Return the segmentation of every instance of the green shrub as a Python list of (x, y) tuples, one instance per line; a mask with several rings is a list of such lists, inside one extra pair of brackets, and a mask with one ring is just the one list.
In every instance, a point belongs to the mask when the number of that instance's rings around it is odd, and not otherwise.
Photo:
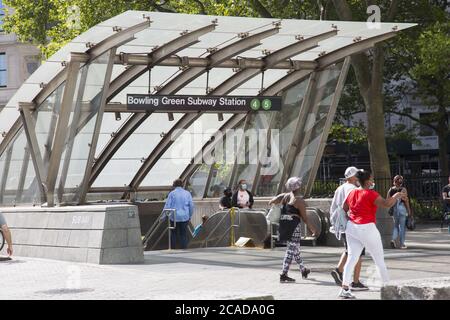
[(416, 199), (414, 198), (410, 198), (410, 202), (413, 212), (414, 216), (420, 220), (436, 220), (441, 221), (443, 213), (442, 208), (442, 203), (438, 200), (429, 200), (425, 201)]

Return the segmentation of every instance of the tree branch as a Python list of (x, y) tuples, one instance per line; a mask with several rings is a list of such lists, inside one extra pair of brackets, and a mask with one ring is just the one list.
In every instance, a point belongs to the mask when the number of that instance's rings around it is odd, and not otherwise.
[(160, 12), (177, 13), (175, 10), (163, 7), (161, 4), (157, 3), (156, 4), (156, 0), (150, 0), (149, 2), (151, 6), (152, 6)]
[(353, 20), (352, 17), (351, 9), (346, 1), (340, 0), (333, 0), (333, 3), (335, 7), (337, 12), (340, 19), (341, 20), (349, 21)]
[(408, 113), (403, 112), (399, 111), (391, 110), (386, 110), (387, 113), (390, 113), (395, 114), (400, 116), (404, 116), (420, 124), (428, 127), (436, 131), (437, 133), (437, 126), (434, 126), (426, 122), (425, 122), (419, 118), (417, 118)]
[(387, 14), (388, 22), (392, 22), (397, 12), (398, 8), (399, 1), (397, 0), (392, 0)]
[(195, 2), (199, 5), (200, 9), (200, 13), (204, 15), (208, 14), (206, 13), (206, 9), (203, 3), (199, 0), (194, 0), (194, 2)]
[(251, 0), (249, 1), (252, 7), (258, 12), (261, 17), (266, 18), (273, 18), (272, 14), (269, 12), (259, 0)]

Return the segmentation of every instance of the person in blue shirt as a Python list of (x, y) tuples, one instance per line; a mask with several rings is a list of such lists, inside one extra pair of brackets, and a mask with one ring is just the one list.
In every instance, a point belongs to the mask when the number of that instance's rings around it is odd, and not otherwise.
[[(176, 209), (176, 222), (175, 229), (171, 229), (171, 248), (177, 248), (177, 239), (180, 249), (187, 249), (188, 240), (187, 233), (188, 229), (188, 225), (193, 213), (194, 206), (191, 193), (186, 190), (182, 187), (183, 183), (181, 179), (176, 179), (173, 183), (174, 190), (169, 193), (168, 197), (163, 210), (168, 209)], [(174, 227), (174, 217), (173, 212), (170, 216), (170, 221), (171, 227)]]
[(208, 218), (208, 216), (204, 215), (202, 217), (202, 223), (197, 226), (196, 227), (193, 232), (193, 237), (196, 237), (204, 226), (204, 225), (206, 222)]

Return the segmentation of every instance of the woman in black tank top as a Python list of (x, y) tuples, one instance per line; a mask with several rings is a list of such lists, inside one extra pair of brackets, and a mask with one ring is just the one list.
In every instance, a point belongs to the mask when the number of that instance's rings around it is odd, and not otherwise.
[(291, 177), (286, 184), (286, 189), (290, 192), (281, 194), (274, 198), (269, 203), (269, 205), (282, 203), (282, 207), (280, 221), (280, 240), (287, 239), (287, 248), (283, 263), (282, 273), (280, 276), (280, 282), (294, 282), (296, 280), (287, 276), (291, 262), (294, 258), (298, 264), (303, 278), (306, 279), (311, 270), (304, 266), (300, 253), (300, 241), (301, 237), (300, 222), (300, 217), (315, 236), (317, 232), (313, 226), (309, 224), (306, 213), (306, 205), (300, 193), (301, 179), (297, 177)]

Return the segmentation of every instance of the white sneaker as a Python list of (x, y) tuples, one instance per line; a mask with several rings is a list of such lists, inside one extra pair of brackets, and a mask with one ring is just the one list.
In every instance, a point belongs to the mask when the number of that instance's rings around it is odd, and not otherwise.
[(342, 288), (340, 292), (339, 293), (339, 297), (345, 299), (355, 299), (356, 297), (352, 294), (350, 289), (345, 290), (345, 289)]

